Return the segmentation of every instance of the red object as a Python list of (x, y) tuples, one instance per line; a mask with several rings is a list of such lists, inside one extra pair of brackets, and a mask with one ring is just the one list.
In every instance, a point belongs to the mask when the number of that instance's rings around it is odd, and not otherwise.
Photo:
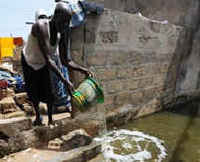
[(0, 80), (0, 89), (4, 89), (8, 87), (8, 82), (4, 80)]
[(14, 37), (14, 39), (13, 40), (15, 45), (18, 46), (22, 46), (23, 44), (23, 38), (21, 37)]

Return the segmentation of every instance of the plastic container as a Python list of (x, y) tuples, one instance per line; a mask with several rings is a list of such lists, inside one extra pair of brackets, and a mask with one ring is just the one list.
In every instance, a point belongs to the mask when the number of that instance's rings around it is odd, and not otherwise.
[(83, 81), (75, 91), (73, 94), (73, 101), (77, 107), (78, 107), (80, 111), (85, 111), (89, 108), (99, 103), (103, 103), (104, 101), (104, 96), (103, 91), (100, 85), (94, 78), (89, 77)]

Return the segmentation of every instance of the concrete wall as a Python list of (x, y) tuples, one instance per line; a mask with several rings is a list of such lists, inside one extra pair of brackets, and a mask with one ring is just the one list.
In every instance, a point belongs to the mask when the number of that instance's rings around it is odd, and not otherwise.
[(193, 28), (195, 27), (199, 19), (199, 7), (200, 3), (199, 0), (167, 0), (169, 1), (163, 0), (105, 0), (104, 3), (105, 7), (126, 12), (133, 13), (137, 11), (141, 12), (143, 15), (149, 18), (157, 20), (167, 20), (171, 23), (178, 25), (185, 26)]
[(182, 53), (181, 60), (179, 67), (176, 90), (177, 94), (182, 95), (191, 95), (194, 93), (198, 93), (199, 96), (200, 86), (200, 63), (199, 65), (200, 59), (200, 45), (199, 47), (200, 41), (200, 31), (199, 29), (193, 33), (193, 37), (192, 37), (188, 52)]
[[(167, 104), (173, 100), (176, 82), (177, 66), (179, 60), (178, 57), (180, 53), (180, 45), (185, 41), (184, 37), (187, 32), (181, 27), (170, 24), (162, 24), (149, 21), (143, 19), (139, 16), (117, 11), (106, 10), (102, 16), (98, 17), (94, 16), (88, 17), (87, 23), (84, 27), (73, 30), (72, 47), (72, 54), (75, 60), (80, 63), (95, 70), (97, 77), (101, 82), (104, 88), (105, 96), (105, 104), (99, 107), (104, 107), (108, 110), (113, 110), (124, 105), (129, 104), (133, 106), (139, 106), (143, 107), (139, 116), (154, 112), (160, 109), (163, 104)], [(79, 73), (75, 72), (74, 75), (76, 79), (80, 81)]]
[(173, 24), (179, 25), (183, 27), (187, 30), (187, 35), (183, 36), (185, 40), (182, 44), (179, 50), (180, 55), (175, 59), (178, 59), (177, 69), (178, 69), (176, 84), (176, 96), (183, 96), (187, 98), (189, 97), (193, 98), (194, 97), (198, 97), (200, 93), (200, 65), (199, 67), (200, 58), (199, 56), (200, 50), (199, 46), (200, 42), (200, 33), (199, 29), (200, 25), (200, 19), (199, 15), (200, 11), (200, 0), (167, 0), (169, 1), (161, 0), (108, 0), (104, 2), (105, 7), (125, 12), (134, 13), (139, 11), (146, 17), (152, 19), (161, 21), (166, 20)]

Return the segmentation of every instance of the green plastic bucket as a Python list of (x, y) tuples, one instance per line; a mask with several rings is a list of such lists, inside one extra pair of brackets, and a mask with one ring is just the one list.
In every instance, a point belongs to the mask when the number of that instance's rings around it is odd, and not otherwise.
[(92, 106), (96, 105), (94, 104), (103, 103), (104, 101), (104, 96), (103, 91), (100, 85), (94, 78), (89, 77), (83, 81), (75, 91), (73, 94), (73, 101), (75, 104), (80, 110), (81, 111), (85, 111)]

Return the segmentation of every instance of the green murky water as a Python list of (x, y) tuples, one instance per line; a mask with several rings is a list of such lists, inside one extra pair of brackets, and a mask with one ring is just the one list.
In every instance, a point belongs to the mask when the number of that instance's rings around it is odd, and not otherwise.
[[(185, 106), (181, 106), (175, 110), (160, 112), (147, 117), (142, 118), (129, 123), (126, 125), (119, 128), (122, 129), (141, 132), (152, 137), (155, 137), (163, 141), (163, 145), (166, 150), (167, 156), (160, 161), (165, 162), (200, 162), (200, 116), (198, 116), (198, 111), (197, 106), (191, 105), (189, 104)], [(136, 143), (132, 142), (131, 139), (125, 138), (127, 139), (121, 139), (110, 142), (111, 146), (115, 147), (114, 152), (119, 155), (125, 155), (137, 152), (138, 148), (136, 147)], [(140, 143), (140, 147), (144, 149), (146, 146), (146, 150), (151, 153), (151, 158), (144, 159), (143, 162), (158, 162), (157, 154), (159, 153), (158, 147), (156, 147), (155, 143), (152, 143), (147, 140), (142, 140), (138, 142)], [(121, 147), (125, 141), (127, 146), (127, 147)], [(130, 161), (136, 161), (138, 162), (143, 160), (129, 160)], [(147, 142), (150, 143), (147, 148)], [(115, 160), (111, 160), (112, 162), (117, 161)], [(129, 144), (133, 146), (128, 146)]]

